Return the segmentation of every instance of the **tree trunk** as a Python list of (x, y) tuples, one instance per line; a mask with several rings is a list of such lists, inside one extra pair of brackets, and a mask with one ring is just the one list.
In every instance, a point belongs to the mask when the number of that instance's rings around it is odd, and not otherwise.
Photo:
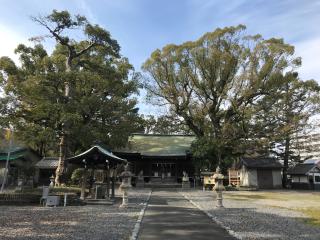
[[(64, 121), (62, 124), (60, 139), (59, 150), (59, 159), (58, 166), (56, 170), (55, 183), (56, 186), (60, 186), (62, 183), (63, 175), (65, 171), (65, 163), (67, 150), (66, 149), (66, 137), (67, 139), (66, 133), (66, 129), (67, 125)], [(65, 89), (65, 99), (66, 99), (64, 104), (67, 104), (70, 94), (70, 86), (68, 80), (66, 80), (64, 84)], [(72, 54), (69, 53), (69, 55), (66, 60), (66, 73), (70, 73), (71, 72), (71, 68), (72, 58), (73, 60)]]
[(65, 137), (63, 134), (60, 138), (59, 149), (59, 159), (58, 166), (56, 170), (55, 183), (56, 186), (60, 186), (62, 182), (62, 176), (64, 172), (65, 166)]
[(290, 137), (287, 136), (285, 140), (285, 147), (284, 158), (283, 171), (282, 182), (283, 188), (286, 188), (287, 186), (287, 174), (289, 158), (290, 144)]
[[(216, 153), (216, 155), (218, 162), (216, 168), (219, 167), (221, 170), (221, 160), (222, 162), (221, 157), (221, 152), (219, 148)], [(214, 171), (216, 170), (215, 168)]]

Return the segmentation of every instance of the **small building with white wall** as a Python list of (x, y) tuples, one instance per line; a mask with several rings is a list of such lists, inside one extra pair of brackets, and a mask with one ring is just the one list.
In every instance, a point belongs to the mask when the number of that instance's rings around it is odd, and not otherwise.
[(298, 164), (288, 170), (288, 176), (291, 180), (291, 184), (292, 188), (297, 189), (319, 190), (320, 190), (320, 160), (309, 160), (302, 163)]
[(236, 167), (240, 182), (240, 186), (247, 187), (262, 189), (266, 189), (281, 188), (282, 186), (282, 174), (281, 176), (282, 168), (282, 164), (274, 158), (266, 157), (260, 157), (248, 158), (242, 157)]

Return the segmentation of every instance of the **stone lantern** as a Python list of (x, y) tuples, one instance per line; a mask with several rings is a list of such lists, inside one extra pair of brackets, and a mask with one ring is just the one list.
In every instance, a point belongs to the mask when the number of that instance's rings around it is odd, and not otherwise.
[(216, 207), (218, 208), (222, 208), (223, 206), (222, 199), (223, 201), (222, 193), (225, 189), (225, 187), (223, 185), (223, 181), (224, 177), (221, 173), (221, 171), (219, 165), (216, 169), (216, 173), (213, 176), (213, 177), (215, 180), (215, 185), (213, 189), (214, 190), (216, 191), (217, 197), (217, 202)]
[(128, 190), (132, 187), (131, 183), (131, 179), (133, 175), (129, 170), (129, 165), (128, 162), (125, 166), (125, 169), (120, 175), (122, 179), (122, 182), (119, 188), (120, 188), (120, 191), (122, 191), (122, 195), (123, 199), (122, 204), (119, 206), (122, 207), (127, 207), (129, 203), (128, 198)]

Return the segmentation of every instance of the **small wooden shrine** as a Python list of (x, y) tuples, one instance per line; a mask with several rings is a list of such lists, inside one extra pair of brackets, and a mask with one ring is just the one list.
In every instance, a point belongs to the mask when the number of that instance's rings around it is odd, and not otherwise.
[(73, 157), (67, 159), (69, 165), (75, 165), (80, 166), (84, 168), (84, 172), (82, 182), (81, 199), (85, 199), (85, 191), (89, 176), (89, 183), (91, 187), (91, 195), (94, 199), (98, 199), (105, 198), (105, 199), (114, 198), (115, 194), (115, 186), (116, 170), (119, 165), (123, 165), (127, 163), (127, 160), (118, 157), (104, 147), (100, 145), (95, 145), (86, 151), (80, 154)]

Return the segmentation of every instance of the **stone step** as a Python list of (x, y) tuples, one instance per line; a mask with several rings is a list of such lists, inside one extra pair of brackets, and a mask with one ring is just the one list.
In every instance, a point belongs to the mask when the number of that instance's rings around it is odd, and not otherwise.
[(177, 183), (157, 183), (151, 182), (153, 183), (145, 183), (144, 187), (147, 188), (181, 188), (182, 186), (181, 184)]
[(86, 199), (84, 202), (88, 205), (113, 205), (114, 203), (114, 201), (113, 200), (99, 199)]

